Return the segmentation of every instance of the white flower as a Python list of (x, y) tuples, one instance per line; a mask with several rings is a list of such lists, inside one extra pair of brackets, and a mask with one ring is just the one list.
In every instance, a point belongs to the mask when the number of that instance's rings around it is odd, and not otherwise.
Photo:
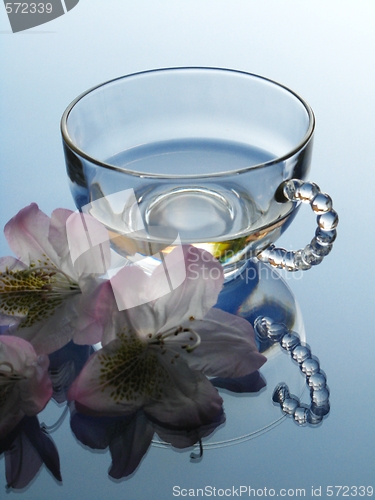
[[(96, 305), (99, 298), (101, 281), (96, 277), (105, 272), (110, 258), (109, 243), (105, 228), (90, 217), (63, 209), (54, 210), (50, 219), (33, 203), (19, 212), (5, 227), (5, 232), (9, 245), (18, 258), (8, 257), (0, 259), (0, 323), (9, 327), (6, 333), (16, 335), (29, 341), (38, 353), (50, 353), (60, 348), (72, 339), (78, 343), (95, 343), (100, 340), (101, 330), (97, 316), (102, 311)], [(81, 255), (73, 265), (67, 232), (67, 224), (69, 220), (70, 238), (79, 248), (87, 235), (82, 227), (82, 220), (87, 224), (97, 224), (96, 231), (102, 235), (101, 244), (90, 248)]]
[[(184, 283), (169, 293), (150, 302), (128, 309), (123, 306), (133, 302), (131, 294), (143, 293), (149, 297), (148, 288), (157, 288), (160, 269), (155, 270), (150, 278), (137, 267), (124, 267), (114, 279), (118, 298), (120, 286), (123, 282), (122, 311), (118, 311), (110, 287), (107, 287), (107, 308), (112, 311), (105, 327), (102, 342), (104, 347), (90, 358), (71, 388), (68, 397), (75, 400), (79, 409), (110, 415), (126, 415), (143, 408), (146, 414), (160, 422), (182, 427), (193, 428), (209, 423), (221, 410), (222, 400), (206, 376), (237, 377), (246, 375), (258, 369), (267, 359), (257, 351), (252, 327), (246, 320), (214, 308), (223, 283), (223, 273), (220, 264), (208, 253), (193, 247), (184, 248), (186, 275)], [(178, 251), (170, 253), (172, 265), (168, 268), (173, 275), (173, 253), (177, 256)], [(180, 263), (176, 257), (176, 273)]]

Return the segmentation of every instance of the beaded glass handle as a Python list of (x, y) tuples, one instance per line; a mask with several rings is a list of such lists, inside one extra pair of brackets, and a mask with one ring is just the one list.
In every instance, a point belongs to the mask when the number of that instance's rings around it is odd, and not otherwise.
[(306, 345), (301, 344), (299, 337), (295, 332), (290, 332), (284, 324), (276, 322), (269, 318), (258, 316), (254, 323), (254, 329), (256, 334), (260, 340), (268, 339), (273, 343), (279, 342), (283, 350), (289, 353), (294, 360), (299, 365), (301, 372), (306, 376), (306, 382), (310, 390), (310, 405), (301, 404), (299, 400), (296, 396), (290, 394), (288, 386), (283, 382), (278, 384), (274, 390), (272, 398), (275, 404), (279, 404), (282, 412), (286, 415), (292, 416), (295, 422), (299, 425), (304, 425), (308, 424), (312, 426), (319, 424), (322, 420), (330, 412), (329, 395), (329, 391), (325, 374), (321, 371), (319, 361), (316, 357), (312, 356), (310, 348)]
[(276, 248), (273, 244), (269, 246), (257, 255), (258, 259), (277, 268), (281, 268), (291, 271), (306, 270), (320, 263), (326, 255), (330, 253), (334, 241), (336, 237), (336, 227), (338, 223), (338, 215), (332, 208), (332, 201), (329, 195), (321, 192), (319, 187), (314, 183), (302, 181), (298, 179), (292, 179), (281, 184), (277, 192), (276, 197), (279, 201), (288, 201), (309, 203), (314, 213), (317, 214), (317, 221), (318, 227), (314, 237), (310, 243), (303, 249), (296, 251), (288, 251), (283, 248)]

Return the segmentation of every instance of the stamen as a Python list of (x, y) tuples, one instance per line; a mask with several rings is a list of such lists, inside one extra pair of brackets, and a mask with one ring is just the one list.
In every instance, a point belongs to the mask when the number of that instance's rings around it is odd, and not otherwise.
[(69, 275), (64, 272), (60, 269), (56, 267), (50, 266), (41, 266), (37, 267), (33, 267), (28, 270), (25, 271), (25, 274), (28, 275), (35, 272), (40, 270), (43, 271), (51, 271), (51, 274), (49, 274), (50, 277), (55, 276), (53, 275), (59, 274), (65, 277), (68, 282), (72, 285), (77, 286), (76, 284)]
[(194, 335), (196, 340), (195, 342), (196, 343), (191, 346), (189, 344), (186, 348), (186, 351), (189, 353), (196, 349), (201, 343), (201, 338), (199, 334), (194, 330), (189, 328), (188, 330)]
[(158, 333), (157, 335), (148, 334), (148, 338), (150, 338), (149, 344), (156, 344), (164, 345), (164, 341), (168, 338), (172, 336), (176, 336), (181, 333), (189, 333), (191, 334), (189, 338), (190, 341), (195, 341), (193, 345), (185, 344), (181, 345), (181, 348), (184, 348), (189, 353), (196, 349), (200, 345), (201, 341), (201, 337), (196, 331), (191, 328), (184, 328), (181, 326), (173, 327), (162, 333)]

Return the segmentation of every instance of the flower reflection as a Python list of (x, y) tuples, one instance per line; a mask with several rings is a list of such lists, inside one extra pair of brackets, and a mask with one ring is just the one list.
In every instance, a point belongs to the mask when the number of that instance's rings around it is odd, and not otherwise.
[(60, 404), (66, 401), (68, 391), (73, 382), (78, 375), (89, 358), (93, 354), (94, 350), (92, 346), (75, 344), (71, 341), (63, 347), (49, 355), (50, 362), (48, 371), (52, 382), (53, 392), (52, 398), (58, 403)]
[(180, 450), (191, 447), (203, 438), (208, 436), (226, 420), (222, 411), (214, 418), (203, 426), (192, 429), (175, 428), (166, 424), (157, 423), (149, 419), (143, 411), (139, 411), (129, 416), (121, 417), (95, 417), (84, 415), (73, 409), (70, 423), (73, 433), (82, 444), (96, 450), (102, 450), (109, 448), (112, 460), (108, 473), (113, 479), (121, 479), (129, 476), (135, 472), (148, 451), (155, 433), (165, 442)]
[(112, 464), (108, 472), (109, 475), (115, 479), (119, 479), (129, 476), (135, 471), (151, 444), (154, 433), (153, 425), (143, 412), (138, 412), (126, 417), (93, 417), (81, 414), (73, 410), (70, 423), (73, 432), (78, 440), (83, 444), (93, 449), (102, 450), (109, 448), (112, 459)]
[(0, 440), (0, 455), (4, 452), (7, 484), (7, 488), (21, 489), (26, 487), (36, 475), (44, 463), (56, 480), (62, 481), (60, 470), (60, 462), (58, 453), (55, 445), (48, 434), (40, 425), (37, 416), (29, 417), (25, 416), (21, 421), (6, 437)]
[[(100, 340), (101, 331), (96, 320), (100, 308), (96, 308), (101, 282), (95, 277), (99, 274), (105, 272), (110, 253), (109, 243), (94, 247), (85, 252), (74, 266), (71, 258), (66, 226), (69, 218), (72, 238), (76, 238), (76, 246), (85, 235), (80, 224), (74, 219), (82, 217), (68, 210), (60, 209), (55, 210), (50, 218), (46, 215), (33, 203), (19, 212), (5, 227), (5, 232), (9, 245), (18, 258), (8, 257), (0, 259), (0, 324), (8, 326), (8, 334), (14, 334), (29, 341), (38, 353), (50, 353), (63, 346), (73, 338), (80, 343), (94, 343)], [(98, 232), (106, 230), (101, 225), (90, 219), (90, 224), (96, 224)], [(98, 272), (92, 273), (93, 268)]]
[(225, 389), (231, 392), (236, 393), (253, 393), (258, 392), (265, 387), (266, 387), (266, 383), (258, 370), (243, 377), (230, 378), (218, 377), (211, 380), (211, 382), (215, 387)]

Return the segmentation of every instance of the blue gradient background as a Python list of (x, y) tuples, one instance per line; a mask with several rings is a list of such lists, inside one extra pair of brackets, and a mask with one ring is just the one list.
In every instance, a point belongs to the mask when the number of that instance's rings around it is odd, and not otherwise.
[[(64, 485), (58, 485), (44, 468), (24, 496), (27, 500), (92, 499), (170, 499), (173, 485), (190, 488), (212, 485), (218, 488), (247, 485), (257, 488), (306, 488), (308, 499), (312, 487), (335, 485), (375, 485), (374, 378), (375, 341), (374, 322), (374, 200), (375, 28), (375, 3), (371, 0), (176, 0), (152, 1), (80, 0), (77, 6), (65, 15), (45, 25), (12, 35), (5, 9), (0, 8), (1, 173), (0, 196), (2, 226), (22, 207), (35, 200), (47, 214), (57, 207), (74, 208), (67, 185), (59, 128), (60, 117), (66, 106), (79, 94), (94, 85), (127, 73), (160, 67), (181, 66), (218, 66), (257, 73), (285, 84), (303, 96), (314, 109), (317, 121), (311, 178), (333, 197), (334, 205), (340, 216), (339, 236), (332, 253), (322, 264), (303, 275), (288, 276), (287, 280), (301, 307), (308, 341), (328, 376), (331, 393), (331, 414), (318, 429), (299, 428), (289, 420), (259, 437), (235, 446), (208, 451), (200, 464), (189, 463), (189, 454), (151, 448), (135, 476), (119, 484), (108, 479), (109, 453), (91, 454), (73, 441), (67, 422), (53, 436), (60, 453)], [(311, 239), (315, 223), (307, 207), (301, 211), (279, 243), (287, 248), (302, 246)], [(5, 495), (4, 458), (0, 462), (0, 496)], [(2, 236), (0, 255), (8, 255), (7, 244)], [(6, 498), (17, 498), (12, 491)]]

